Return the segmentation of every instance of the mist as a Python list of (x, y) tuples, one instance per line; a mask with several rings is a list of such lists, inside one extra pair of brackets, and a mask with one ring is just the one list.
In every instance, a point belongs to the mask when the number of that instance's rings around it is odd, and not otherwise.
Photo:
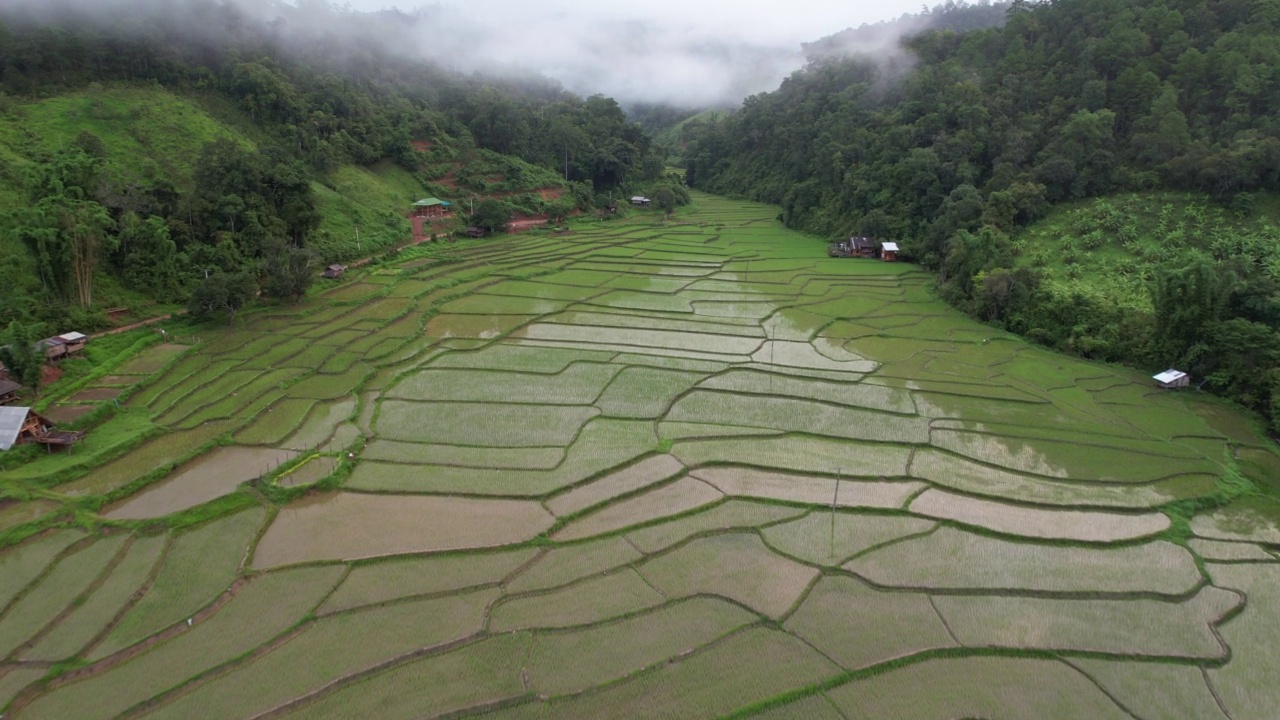
[[(837, 0), (798, 0), (784, 5), (717, 0), (647, 0), (643, 3), (610, 4), (569, 0), (491, 0), (419, 2), (412, 0), (353, 0), (340, 6), (317, 0), (219, 0), (234, 5), (246, 15), (267, 22), (280, 46), (320, 50), (332, 57), (374, 58), (387, 55), (423, 60), (464, 73), (536, 80), (582, 95), (605, 94), (626, 105), (644, 103), (694, 108), (732, 107), (751, 94), (771, 90), (814, 55), (812, 42), (835, 35), (841, 42), (824, 46), (824, 53), (895, 53), (902, 33), (916, 27), (911, 23), (883, 23), (920, 7), (917, 0), (883, 0), (875, 5)], [(102, 25), (119, 32), (129, 31), (131, 18), (162, 16), (173, 40), (218, 43), (217, 33), (235, 33), (237, 24), (213, 2), (182, 0), (0, 0), (0, 10), (37, 22)], [(879, 28), (874, 32), (840, 32), (866, 24)]]
[[(725, 0), (648, 0), (642, 3), (589, 3), (578, 0), (545, 0), (536, 4), (517, 0), (481, 0), (467, 3), (445, 2), (413, 8), (438, 28), (413, 46), (426, 58), (465, 71), (498, 72), (514, 69), (535, 72), (554, 79), (576, 94), (606, 94), (625, 104), (657, 103), (686, 107), (727, 107), (737, 105), (745, 96), (776, 88), (785, 77), (806, 63), (803, 44), (848, 28), (892, 18), (919, 8), (918, 0), (888, 0), (876, 4), (829, 0), (800, 0), (786, 4), (729, 2)], [(353, 7), (371, 10), (384, 6), (377, 0), (355, 0)], [(884, 38), (872, 51), (896, 44), (894, 38)]]

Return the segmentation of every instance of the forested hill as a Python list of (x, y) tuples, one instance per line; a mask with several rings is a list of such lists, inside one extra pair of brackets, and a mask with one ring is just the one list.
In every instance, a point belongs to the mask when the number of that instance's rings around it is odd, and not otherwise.
[(465, 75), (415, 59), (414, 44), (429, 41), (432, 11), (360, 13), (321, 2), (244, 4), (217, 0), (104, 0), (93, 3), (27, 3), (0, 8), (0, 284), (0, 331), (15, 320), (50, 331), (101, 327), (106, 307), (157, 302), (230, 311), (258, 292), (279, 299), (298, 295), (324, 262), (360, 256), (410, 239), (407, 204), (420, 197), (493, 197), (502, 211), (559, 216), (659, 178), (663, 167), (646, 134), (608, 97), (577, 98), (546, 78)]
[[(1044, 3), (1013, 2), (1003, 27), (966, 32), (934, 31), (906, 39), (902, 55), (818, 60), (787, 79), (777, 91), (748, 98), (740, 112), (702, 132), (685, 153), (690, 182), (705, 190), (782, 204), (787, 225), (831, 236), (852, 232), (899, 240), (914, 260), (939, 271), (946, 297), (975, 314), (1063, 349), (1152, 368), (1181, 363), (1215, 388), (1261, 410), (1280, 415), (1280, 301), (1275, 280), (1280, 269), (1280, 231), (1258, 212), (1280, 184), (1280, 5), (1266, 0), (1062, 0)], [(1066, 270), (1080, 281), (1094, 271), (1142, 279), (1147, 306), (1122, 307), (1106, 292), (1087, 292), (1053, 281), (1040, 266), (1061, 256), (1077, 265)], [(1124, 192), (1179, 192), (1178, 198), (1141, 197), (1064, 220), (1055, 206)], [(1063, 246), (1036, 248), (1021, 228), (1048, 215)], [(1080, 262), (1104, 256), (1115, 262), (1104, 269)]]

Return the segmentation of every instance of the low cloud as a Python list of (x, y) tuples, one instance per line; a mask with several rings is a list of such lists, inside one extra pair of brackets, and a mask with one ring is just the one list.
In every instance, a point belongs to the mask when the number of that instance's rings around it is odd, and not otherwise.
[[(164, 25), (184, 39), (218, 41), (216, 35), (234, 27), (217, 8), (222, 2), (233, 3), (249, 16), (269, 22), (278, 41), (324, 48), (336, 57), (368, 57), (387, 52), (427, 60), (456, 70), (519, 77), (540, 74), (581, 95), (601, 93), (629, 103), (663, 103), (687, 107), (732, 106), (750, 94), (770, 90), (807, 61), (803, 44), (864, 23), (884, 20), (918, 8), (917, 0), (886, 0), (871, 7), (840, 0), (799, 0), (783, 5), (723, 0), (649, 0), (636, 4), (588, 3), (577, 0), (483, 0), (416, 3), (412, 0), (351, 0), (340, 7), (319, 0), (0, 0), (7, 14), (15, 12), (44, 21), (99, 24), (125, 31), (150, 16), (161, 16)], [(876, 37), (875, 45), (893, 44), (894, 38)]]

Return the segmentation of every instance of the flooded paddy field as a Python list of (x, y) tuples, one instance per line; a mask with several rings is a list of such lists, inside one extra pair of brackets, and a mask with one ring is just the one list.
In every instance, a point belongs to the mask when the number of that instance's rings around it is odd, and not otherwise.
[(654, 214), (577, 227), (570, 234), (505, 237), (383, 267), (298, 303), (252, 312), (233, 328), (208, 326), (193, 343), (150, 347), (74, 402), (123, 395), (120, 421), (142, 430), (115, 451), (42, 459), (2, 478), (0, 570), (0, 710), (6, 719), (795, 717), (816, 718), (1066, 718), (1272, 720), (1279, 705), (1280, 504), (1257, 489), (1275, 485), (1280, 456), (1243, 414), (1192, 392), (1160, 393), (1142, 373), (1060, 356), (963, 317), (933, 296), (930, 277), (909, 264), (827, 258), (822, 241), (781, 229), (772, 207), (697, 195), (693, 211), (660, 224)]

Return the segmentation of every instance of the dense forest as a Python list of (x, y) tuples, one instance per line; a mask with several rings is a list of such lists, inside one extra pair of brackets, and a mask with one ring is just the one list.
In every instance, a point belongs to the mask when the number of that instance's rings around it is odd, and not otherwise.
[[(944, 297), (977, 316), (1062, 350), (1152, 369), (1177, 366), (1192, 372), (1200, 383), (1269, 415), (1280, 431), (1280, 228), (1264, 213), (1280, 186), (1280, 5), (1264, 0), (1080, 0), (1034, 3), (1019, 0), (1008, 7), (1003, 25), (967, 31), (937, 30), (908, 36), (898, 52), (863, 55), (821, 54), (774, 92), (750, 97), (738, 114), (702, 128), (686, 149), (687, 180), (700, 189), (781, 204), (787, 225), (834, 237), (850, 232), (899, 240), (911, 259), (937, 272)], [(1105, 292), (1088, 293), (1049, 281), (1042, 267), (1059, 255), (1074, 275), (1098, 271), (1083, 260), (1114, 248), (1128, 255), (1109, 270), (1139, 276), (1147, 297), (1138, 307), (1121, 305)], [(1026, 227), (1089, 202), (1097, 204), (1056, 228), (1060, 246), (1033, 251)], [(953, 21), (972, 11), (989, 20), (990, 6), (951, 10)], [(1091, 200), (1128, 192), (1126, 202)]]
[[(451, 179), (470, 196), (487, 188), (507, 199), (488, 204), (510, 210), (520, 201), (509, 188), (536, 187), (548, 177), (564, 186), (566, 207), (551, 207), (534, 195), (525, 211), (561, 215), (662, 176), (663, 161), (649, 150), (649, 138), (611, 98), (574, 96), (545, 78), (462, 75), (413, 58), (407, 41), (430, 30), (430, 13), (359, 13), (322, 2), (238, 4), (216, 0), (32, 4), (0, 11), (0, 122), (13, 131), (0, 172), (0, 190), (9, 200), (0, 229), (0, 330), (13, 323), (90, 330), (104, 323), (94, 284), (106, 276), (130, 291), (163, 303), (187, 303), (194, 313), (232, 314), (258, 296), (288, 299), (303, 292), (333, 248), (318, 241), (317, 189), (340, 169), (391, 163), (415, 178), (423, 196), (465, 157), (481, 158), (476, 176)], [(56, 143), (28, 113), (29, 104), (71, 96), (89, 96), (89, 121), (110, 127), (134, 120), (144, 109), (128, 106), (149, 88), (192, 99), (201, 114), (214, 113), (245, 129), (241, 138), (220, 137), (176, 152), (182, 168), (142, 172), (110, 159), (121, 154), (102, 136), (87, 129)], [(110, 107), (107, 96), (115, 88), (142, 88), (119, 108)], [(156, 138), (137, 137), (143, 147)]]

